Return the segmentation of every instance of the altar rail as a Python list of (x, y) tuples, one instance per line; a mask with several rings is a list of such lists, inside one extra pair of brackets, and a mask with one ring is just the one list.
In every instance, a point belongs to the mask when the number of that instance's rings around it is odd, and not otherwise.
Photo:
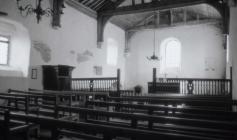
[[(163, 80), (159, 80), (159, 82), (157, 82), (156, 74), (156, 70), (154, 67), (153, 72), (153, 82), (148, 83), (148, 91), (149, 89), (150, 93), (154, 93), (159, 92), (160, 89), (169, 89), (173, 87), (167, 87), (167, 82), (168, 84), (169, 82), (172, 86), (174, 82), (175, 83), (179, 85), (177, 93), (184, 94), (205, 95), (208, 96), (223, 95), (232, 96), (232, 80), (230, 79), (211, 79), (191, 78), (164, 78)], [(162, 85), (166, 86), (166, 87), (162, 87)]]
[(120, 69), (118, 69), (117, 72), (117, 77), (112, 77), (94, 78), (72, 78), (71, 83), (71, 89), (74, 91), (81, 91), (98, 92), (103, 92), (116, 91), (120, 91)]

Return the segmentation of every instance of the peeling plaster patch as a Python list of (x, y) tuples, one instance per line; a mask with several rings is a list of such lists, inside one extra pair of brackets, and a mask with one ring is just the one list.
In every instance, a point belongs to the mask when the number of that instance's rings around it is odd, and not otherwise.
[(88, 50), (84, 51), (83, 55), (88, 56), (89, 56), (93, 57), (93, 53)]
[(93, 57), (93, 53), (88, 50), (87, 50), (82, 53), (77, 53), (77, 62), (80, 63), (84, 62), (89, 61), (90, 58)]
[(42, 42), (37, 41), (33, 41), (33, 46), (36, 50), (37, 51), (40, 53), (41, 57), (42, 58), (44, 62), (48, 63), (51, 59), (51, 50), (48, 45)]
[(70, 54), (74, 55), (76, 53), (74, 52), (76, 51), (72, 50), (71, 49)]

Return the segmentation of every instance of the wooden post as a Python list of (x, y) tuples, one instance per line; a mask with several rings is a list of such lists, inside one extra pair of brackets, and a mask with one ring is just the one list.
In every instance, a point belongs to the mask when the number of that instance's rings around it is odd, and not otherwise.
[(40, 113), (39, 110), (40, 112), (39, 102), (39, 98), (37, 97), (35, 97), (35, 104), (37, 108), (37, 116), (41, 115), (40, 114)]
[(131, 126), (133, 128), (137, 128), (137, 120), (136, 119), (132, 119)]
[(25, 100), (25, 114), (28, 114), (29, 112), (29, 97), (30, 96), (26, 95)]
[(90, 86), (89, 84), (90, 88), (90, 92), (93, 92), (93, 79), (90, 80)]
[(108, 134), (103, 134), (104, 136), (103, 135), (103, 140), (112, 140), (112, 136), (111, 136)]
[[(72, 93), (69, 98), (69, 106), (71, 109), (72, 105), (72, 99), (73, 101), (72, 97)], [(70, 109), (70, 116), (72, 116), (72, 113)]]
[(54, 107), (55, 111), (54, 109), (54, 115), (55, 119), (58, 119), (59, 113), (58, 115), (59, 111), (58, 113), (58, 106), (57, 108), (59, 99), (58, 95), (55, 95), (55, 102)]
[(4, 140), (10, 140), (10, 133), (9, 135), (10, 131), (10, 111), (8, 110), (7, 109), (4, 113), (4, 132), (5, 130), (4, 135)]
[(54, 127), (51, 131), (51, 140), (58, 140), (59, 136), (59, 131), (57, 127)]
[(156, 73), (156, 68), (153, 68), (153, 75), (152, 79), (153, 77), (152, 86), (152, 90), (150, 91), (154, 92), (156, 87), (156, 76), (157, 78)]
[(8, 89), (8, 93), (11, 93), (11, 89)]
[(63, 6), (64, 0), (53, 0), (53, 13), (52, 26), (55, 27), (61, 27), (60, 21), (61, 17), (61, 14), (63, 14), (62, 10), (64, 7)]
[(193, 80), (189, 79), (191, 80), (188, 80), (187, 88), (188, 90), (188, 94), (193, 94), (194, 85), (193, 84)]
[(233, 98), (233, 94), (232, 96), (233, 92), (232, 94), (233, 88), (233, 74), (232, 67), (230, 67), (230, 94), (232, 100)]
[(117, 94), (119, 98), (120, 96), (120, 73), (121, 73), (120, 69), (117, 69)]
[[(149, 120), (148, 124), (148, 128), (151, 129), (153, 128), (153, 121)], [(148, 115), (153, 115), (153, 110), (151, 109), (148, 110)]]

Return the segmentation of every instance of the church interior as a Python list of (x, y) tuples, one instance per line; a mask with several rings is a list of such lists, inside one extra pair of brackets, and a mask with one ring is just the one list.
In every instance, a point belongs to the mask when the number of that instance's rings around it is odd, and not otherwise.
[(9, 0), (0, 0), (0, 140), (146, 140), (237, 140), (237, 54), (237, 0)]

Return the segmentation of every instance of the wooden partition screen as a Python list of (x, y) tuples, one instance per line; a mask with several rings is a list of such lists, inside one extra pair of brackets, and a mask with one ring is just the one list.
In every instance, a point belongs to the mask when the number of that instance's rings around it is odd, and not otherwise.
[[(216, 95), (225, 95), (232, 96), (232, 79), (211, 79), (191, 78), (162, 78), (164, 79), (158, 81), (157, 79), (156, 72), (156, 68), (154, 68), (153, 71), (153, 81), (148, 83), (148, 87), (149, 93), (152, 93), (163, 92), (158, 90), (163, 89), (167, 89), (168, 91), (172, 89), (178, 91), (178, 93), (182, 94), (205, 95), (215, 96)], [(178, 88), (177, 86), (178, 84)], [(175, 87), (176, 85), (176, 89)]]
[(81, 91), (98, 92), (104, 92), (115, 91), (119, 92), (120, 90), (120, 69), (118, 69), (117, 72), (117, 76), (115, 77), (111, 77), (93, 78), (72, 78), (71, 83), (72, 87), (70, 88), (74, 91)]

